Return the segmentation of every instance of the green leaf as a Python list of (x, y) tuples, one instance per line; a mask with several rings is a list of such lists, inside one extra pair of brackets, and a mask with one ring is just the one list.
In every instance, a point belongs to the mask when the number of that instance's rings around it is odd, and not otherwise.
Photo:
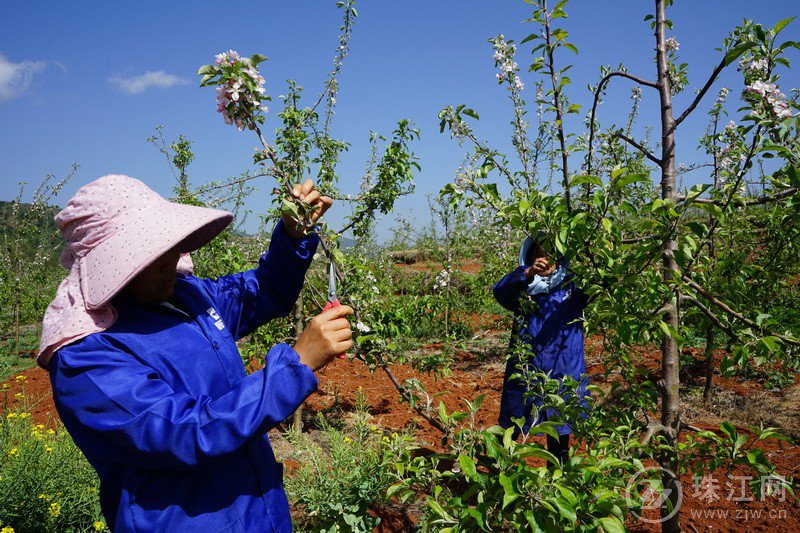
[(570, 183), (572, 187), (573, 186), (581, 184), (590, 183), (598, 186), (602, 186), (602, 180), (597, 176), (590, 175), (584, 174), (574, 175)]
[(560, 464), (559, 460), (550, 452), (543, 448), (530, 446), (519, 454), (515, 454), (515, 457), (523, 458), (526, 457), (533, 457), (540, 458), (544, 459), (550, 463), (556, 465)]
[(479, 116), (477, 112), (470, 108), (464, 108), (462, 111), (463, 114), (473, 118), (477, 120), (479, 120)]
[(720, 425), (721, 430), (726, 434), (732, 439), (737, 435), (737, 431), (734, 425), (730, 421), (725, 421)]
[(755, 42), (751, 41), (736, 46), (726, 52), (724, 60), (725, 66), (730, 65), (734, 61), (738, 59), (742, 54), (751, 48), (758, 44)]
[(428, 505), (435, 514), (444, 519), (448, 520), (452, 520), (451, 516), (446, 512), (438, 502), (430, 498), (428, 500)]
[(463, 454), (459, 454), (458, 460), (463, 472), (468, 476), (472, 478), (477, 476), (477, 471), (473, 459)]
[(540, 37), (538, 33), (534, 32), (525, 37), (524, 39), (520, 41), (520, 45), (525, 43), (533, 40)]
[(599, 520), (602, 528), (606, 533), (624, 533), (625, 529), (624, 525), (620, 519), (612, 516), (613, 517), (604, 517)]
[(646, 180), (650, 176), (646, 173), (631, 173), (623, 176), (614, 182), (614, 188), (621, 188), (625, 186), (633, 183), (642, 181)]
[(577, 47), (571, 43), (565, 43), (565, 47), (572, 51), (576, 54), (580, 53), (579, 52)]
[(214, 65), (208, 64), (209, 65), (204, 65), (199, 68), (197, 72), (197, 75), (203, 75), (215, 73), (217, 69)]
[(767, 336), (763, 338), (762, 337), (761, 341), (770, 352), (774, 352), (778, 350), (778, 338), (771, 336)]
[(253, 65), (257, 65), (259, 63), (267, 60), (267, 57), (261, 54), (254, 54), (250, 56), (250, 59), (253, 64)]
[(779, 32), (796, 18), (796, 16), (791, 17), (780, 20), (773, 28), (772, 31), (773, 31), (773, 35), (776, 36)]
[(563, 518), (567, 519), (570, 525), (573, 526), (577, 520), (576, 510), (569, 504), (562, 495), (554, 500), (553, 504), (554, 503), (560, 512)]

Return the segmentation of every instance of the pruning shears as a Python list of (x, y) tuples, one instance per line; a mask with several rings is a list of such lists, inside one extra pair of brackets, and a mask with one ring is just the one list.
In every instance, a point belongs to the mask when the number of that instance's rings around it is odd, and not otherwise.
[[(335, 267), (334, 263), (330, 261), (329, 268), (329, 284), (327, 301), (322, 311), (326, 311), (329, 309), (340, 306), (341, 304), (338, 298), (337, 291), (337, 285)], [(345, 354), (340, 354), (336, 356), (341, 359), (346, 358)]]

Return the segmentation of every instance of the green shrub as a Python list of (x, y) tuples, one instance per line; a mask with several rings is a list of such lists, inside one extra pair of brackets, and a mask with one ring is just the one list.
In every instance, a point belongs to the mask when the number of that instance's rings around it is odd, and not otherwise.
[(319, 414), (319, 423), (322, 429), (318, 443), (306, 434), (290, 433), (288, 437), (301, 464), (296, 472), (286, 477), (285, 486), (289, 499), (299, 511), (294, 518), (296, 527), (301, 530), (316, 531), (345, 531), (349, 532), (370, 531), (380, 523), (380, 518), (369, 515), (369, 509), (379, 507), (386, 498), (386, 491), (395, 479), (393, 475), (395, 463), (408, 461), (411, 448), (410, 438), (396, 433), (385, 435), (377, 426), (369, 424), (365, 401), (361, 395), (361, 400), (357, 399), (358, 408), (350, 425), (343, 429), (336, 429)]
[[(99, 503), (99, 480), (94, 470), (89, 464), (63, 427), (59, 425), (54, 429), (33, 422), (24, 402), (22, 409), (7, 411), (0, 422), (0, 527), (13, 529), (16, 533), (31, 532), (99, 531), (106, 530)], [(24, 381), (24, 376), (17, 376), (18, 381)]]

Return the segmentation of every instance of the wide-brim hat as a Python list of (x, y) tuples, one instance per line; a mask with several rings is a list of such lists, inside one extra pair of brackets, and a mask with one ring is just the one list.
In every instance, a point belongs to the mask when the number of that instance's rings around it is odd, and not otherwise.
[(180, 245), (180, 252), (192, 252), (205, 245), (226, 228), (232, 219), (232, 214), (212, 209), (165, 201), (146, 210), (137, 212), (134, 217), (128, 217), (122, 229), (99, 244), (79, 260), (80, 277), (85, 304), (88, 309), (95, 309), (108, 303), (120, 290), (157, 259), (176, 246)]
[(541, 245), (541, 241), (546, 237), (546, 232), (540, 230), (536, 232), (536, 237), (530, 235), (526, 236), (524, 240), (521, 245), (519, 253), (519, 266), (528, 266), (525, 261), (531, 247), (537, 244)]
[(73, 254), (72, 260), (77, 262), (81, 290), (86, 310), (97, 309), (105, 305), (142, 271), (168, 251), (177, 246), (180, 252), (190, 252), (196, 250), (209, 242), (229, 225), (233, 217), (231, 213), (214, 209), (171, 202), (162, 197), (138, 180), (123, 175), (108, 175), (81, 188), (56, 217), (59, 227)]

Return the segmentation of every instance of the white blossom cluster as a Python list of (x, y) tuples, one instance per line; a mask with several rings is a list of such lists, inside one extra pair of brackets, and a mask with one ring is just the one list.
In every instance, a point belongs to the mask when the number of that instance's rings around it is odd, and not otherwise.
[(223, 83), (216, 88), (217, 98), (217, 110), (222, 116), (226, 124), (235, 125), (240, 131), (245, 129), (250, 124), (255, 113), (259, 111), (267, 112), (269, 108), (261, 103), (266, 92), (264, 88), (265, 79), (261, 75), (258, 68), (254, 66), (241, 66), (239, 54), (234, 49), (215, 55), (215, 64), (224, 69), (227, 76)]
[(440, 118), (449, 125), (451, 133), (451, 137), (457, 139), (460, 143), (471, 131), (467, 123), (462, 120), (451, 106), (448, 106), (440, 112)]
[(678, 51), (680, 46), (680, 44), (675, 37), (668, 37), (665, 42), (665, 46), (667, 51)]
[[(738, 146), (741, 140), (739, 136), (737, 124), (732, 120), (727, 123), (721, 136), (722, 140), (726, 143), (718, 155), (717, 163), (720, 169), (724, 171), (731, 172), (735, 171), (739, 164), (747, 159), (745, 154), (740, 152), (737, 156)], [(728, 179), (724, 173), (719, 176), (719, 184), (724, 185)]]
[(724, 103), (727, 97), (730, 92), (730, 89), (726, 87), (722, 87), (719, 92), (717, 97), (716, 104), (721, 105)]
[(774, 114), (779, 121), (788, 118), (792, 118), (792, 112), (787, 100), (786, 95), (781, 92), (776, 84), (769, 82), (760, 80), (756, 80), (751, 84), (745, 87), (745, 91), (752, 94), (756, 94), (764, 98), (768, 107)]
[(518, 65), (514, 60), (516, 49), (515, 45), (506, 42), (502, 34), (492, 41), (494, 51), (493, 56), (496, 66), (500, 66), (500, 72), (496, 73), (497, 82), (509, 81), (519, 91), (524, 90), (524, 84), (517, 73), (518, 69)]
[(469, 169), (465, 171), (461, 171), (457, 174), (456, 179), (453, 183), (453, 187), (455, 192), (459, 194), (464, 193), (473, 183), (472, 179), (470, 178), (468, 174), (470, 170)]
[(365, 279), (366, 283), (371, 285), (371, 290), (373, 294), (378, 295), (380, 291), (377, 280), (371, 272), (367, 272)]
[(449, 268), (440, 271), (436, 277), (434, 281), (434, 289), (445, 289), (450, 283), (451, 276), (451, 272)]
[(760, 78), (764, 78), (766, 76), (768, 69), (768, 61), (764, 58), (756, 60), (752, 59), (743, 58), (740, 59), (739, 64), (740, 68), (748, 75)]

